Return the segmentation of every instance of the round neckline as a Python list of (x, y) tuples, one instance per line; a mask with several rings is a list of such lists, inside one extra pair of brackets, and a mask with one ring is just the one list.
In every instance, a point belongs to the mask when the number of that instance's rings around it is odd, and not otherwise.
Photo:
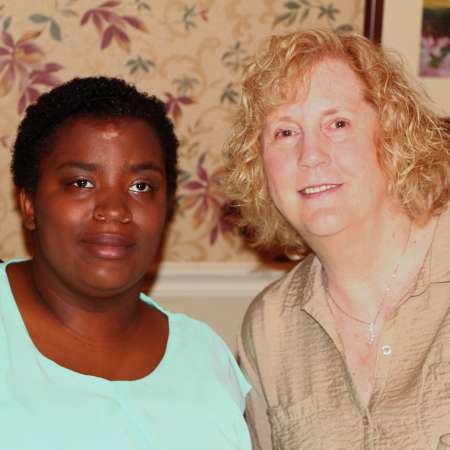
[(145, 383), (152, 383), (157, 379), (170, 363), (171, 357), (177, 339), (176, 339), (174, 315), (162, 308), (150, 297), (141, 292), (140, 296), (140, 300), (157, 309), (167, 317), (168, 323), (168, 334), (166, 346), (164, 354), (155, 369), (143, 377), (132, 380), (111, 380), (99, 376), (86, 374), (79, 372), (61, 365), (43, 354), (37, 347), (33, 341), (29, 333), (24, 320), (14, 296), (6, 268), (11, 264), (27, 261), (24, 259), (12, 259), (3, 262), (3, 269), (0, 275), (5, 277), (5, 281), (4, 286), (7, 292), (6, 299), (7, 305), (13, 315), (15, 324), (20, 334), (20, 338), (26, 342), (28, 348), (51, 370), (60, 372), (65, 378), (70, 377), (72, 382), (75, 377), (82, 382), (89, 381), (109, 387), (114, 387), (138, 382)]

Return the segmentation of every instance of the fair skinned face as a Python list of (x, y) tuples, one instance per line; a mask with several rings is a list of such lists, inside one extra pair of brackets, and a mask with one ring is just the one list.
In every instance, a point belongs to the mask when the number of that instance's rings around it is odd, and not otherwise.
[(21, 193), (21, 204), (25, 227), (32, 232), (34, 243), (34, 262), (38, 265), (40, 281), (49, 285), (64, 286), (65, 290), (87, 296), (99, 298), (122, 294), (138, 285), (149, 268), (158, 249), (166, 219), (167, 207), (166, 178), (162, 148), (156, 134), (147, 123), (140, 119), (128, 118), (101, 119), (90, 117), (79, 117), (63, 125), (51, 141), (52, 148), (50, 154), (42, 160), (37, 188), (35, 194)]
[(297, 95), (293, 100), (278, 107), (269, 114), (266, 120), (262, 137), (264, 169), (271, 197), (281, 213), (309, 244), (315, 239), (333, 235), (349, 229), (355, 230), (365, 222), (377, 218), (390, 204), (387, 192), (387, 179), (380, 166), (377, 157), (376, 136), (379, 119), (374, 108), (364, 99), (362, 82), (344, 61), (329, 58), (319, 63), (312, 69), (309, 89), (306, 95)]

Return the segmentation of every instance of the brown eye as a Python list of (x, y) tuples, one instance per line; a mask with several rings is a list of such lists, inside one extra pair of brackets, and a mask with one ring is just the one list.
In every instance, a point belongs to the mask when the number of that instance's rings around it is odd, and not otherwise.
[(94, 187), (93, 183), (86, 179), (78, 179), (71, 183), (74, 187), (82, 189), (90, 189)]
[(332, 128), (334, 128), (339, 129), (344, 128), (348, 126), (348, 122), (344, 120), (338, 120), (334, 122)]
[(294, 135), (294, 131), (290, 129), (280, 129), (275, 132), (275, 138), (283, 138), (290, 137)]
[(152, 191), (153, 189), (148, 183), (144, 182), (135, 182), (129, 189), (130, 191), (135, 193), (146, 192)]

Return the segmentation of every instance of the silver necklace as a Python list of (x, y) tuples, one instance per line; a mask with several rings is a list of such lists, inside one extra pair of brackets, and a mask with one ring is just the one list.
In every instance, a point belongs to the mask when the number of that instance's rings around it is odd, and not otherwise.
[(381, 301), (375, 315), (371, 321), (367, 321), (356, 317), (350, 314), (341, 307), (332, 295), (329, 289), (328, 283), (328, 279), (325, 272), (322, 267), (322, 272), (324, 280), (324, 285), (327, 296), (341, 313), (350, 319), (354, 321), (368, 326), (368, 341), (369, 345), (373, 344), (376, 338), (375, 327), (379, 316), (389, 293), (391, 291), (392, 285), (396, 277), (402, 260), (409, 245), (409, 243), (411, 234), (412, 222), (409, 227), (408, 236), (406, 243), (403, 249), (396, 266), (391, 276), (383, 293)]

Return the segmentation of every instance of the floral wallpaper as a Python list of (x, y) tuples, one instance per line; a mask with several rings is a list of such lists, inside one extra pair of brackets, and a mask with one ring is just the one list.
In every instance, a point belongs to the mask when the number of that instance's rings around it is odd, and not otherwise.
[(10, 151), (18, 124), (26, 107), (42, 93), (75, 76), (85, 76), (101, 74), (121, 77), (163, 100), (175, 124), (180, 143), (180, 169), (177, 213), (169, 233), (164, 255), (165, 261), (204, 262), (253, 261), (255, 257), (246, 247), (238, 232), (227, 220), (227, 201), (221, 190), (222, 163), (221, 150), (240, 96), (239, 81), (243, 66), (265, 37), (275, 33), (287, 33), (303, 27), (319, 26), (360, 31), (363, 23), (364, 0), (202, 0), (109, 0), (105, 1), (85, 0), (0, 0), (0, 259), (26, 255), (19, 218), (15, 206), (9, 172)]

